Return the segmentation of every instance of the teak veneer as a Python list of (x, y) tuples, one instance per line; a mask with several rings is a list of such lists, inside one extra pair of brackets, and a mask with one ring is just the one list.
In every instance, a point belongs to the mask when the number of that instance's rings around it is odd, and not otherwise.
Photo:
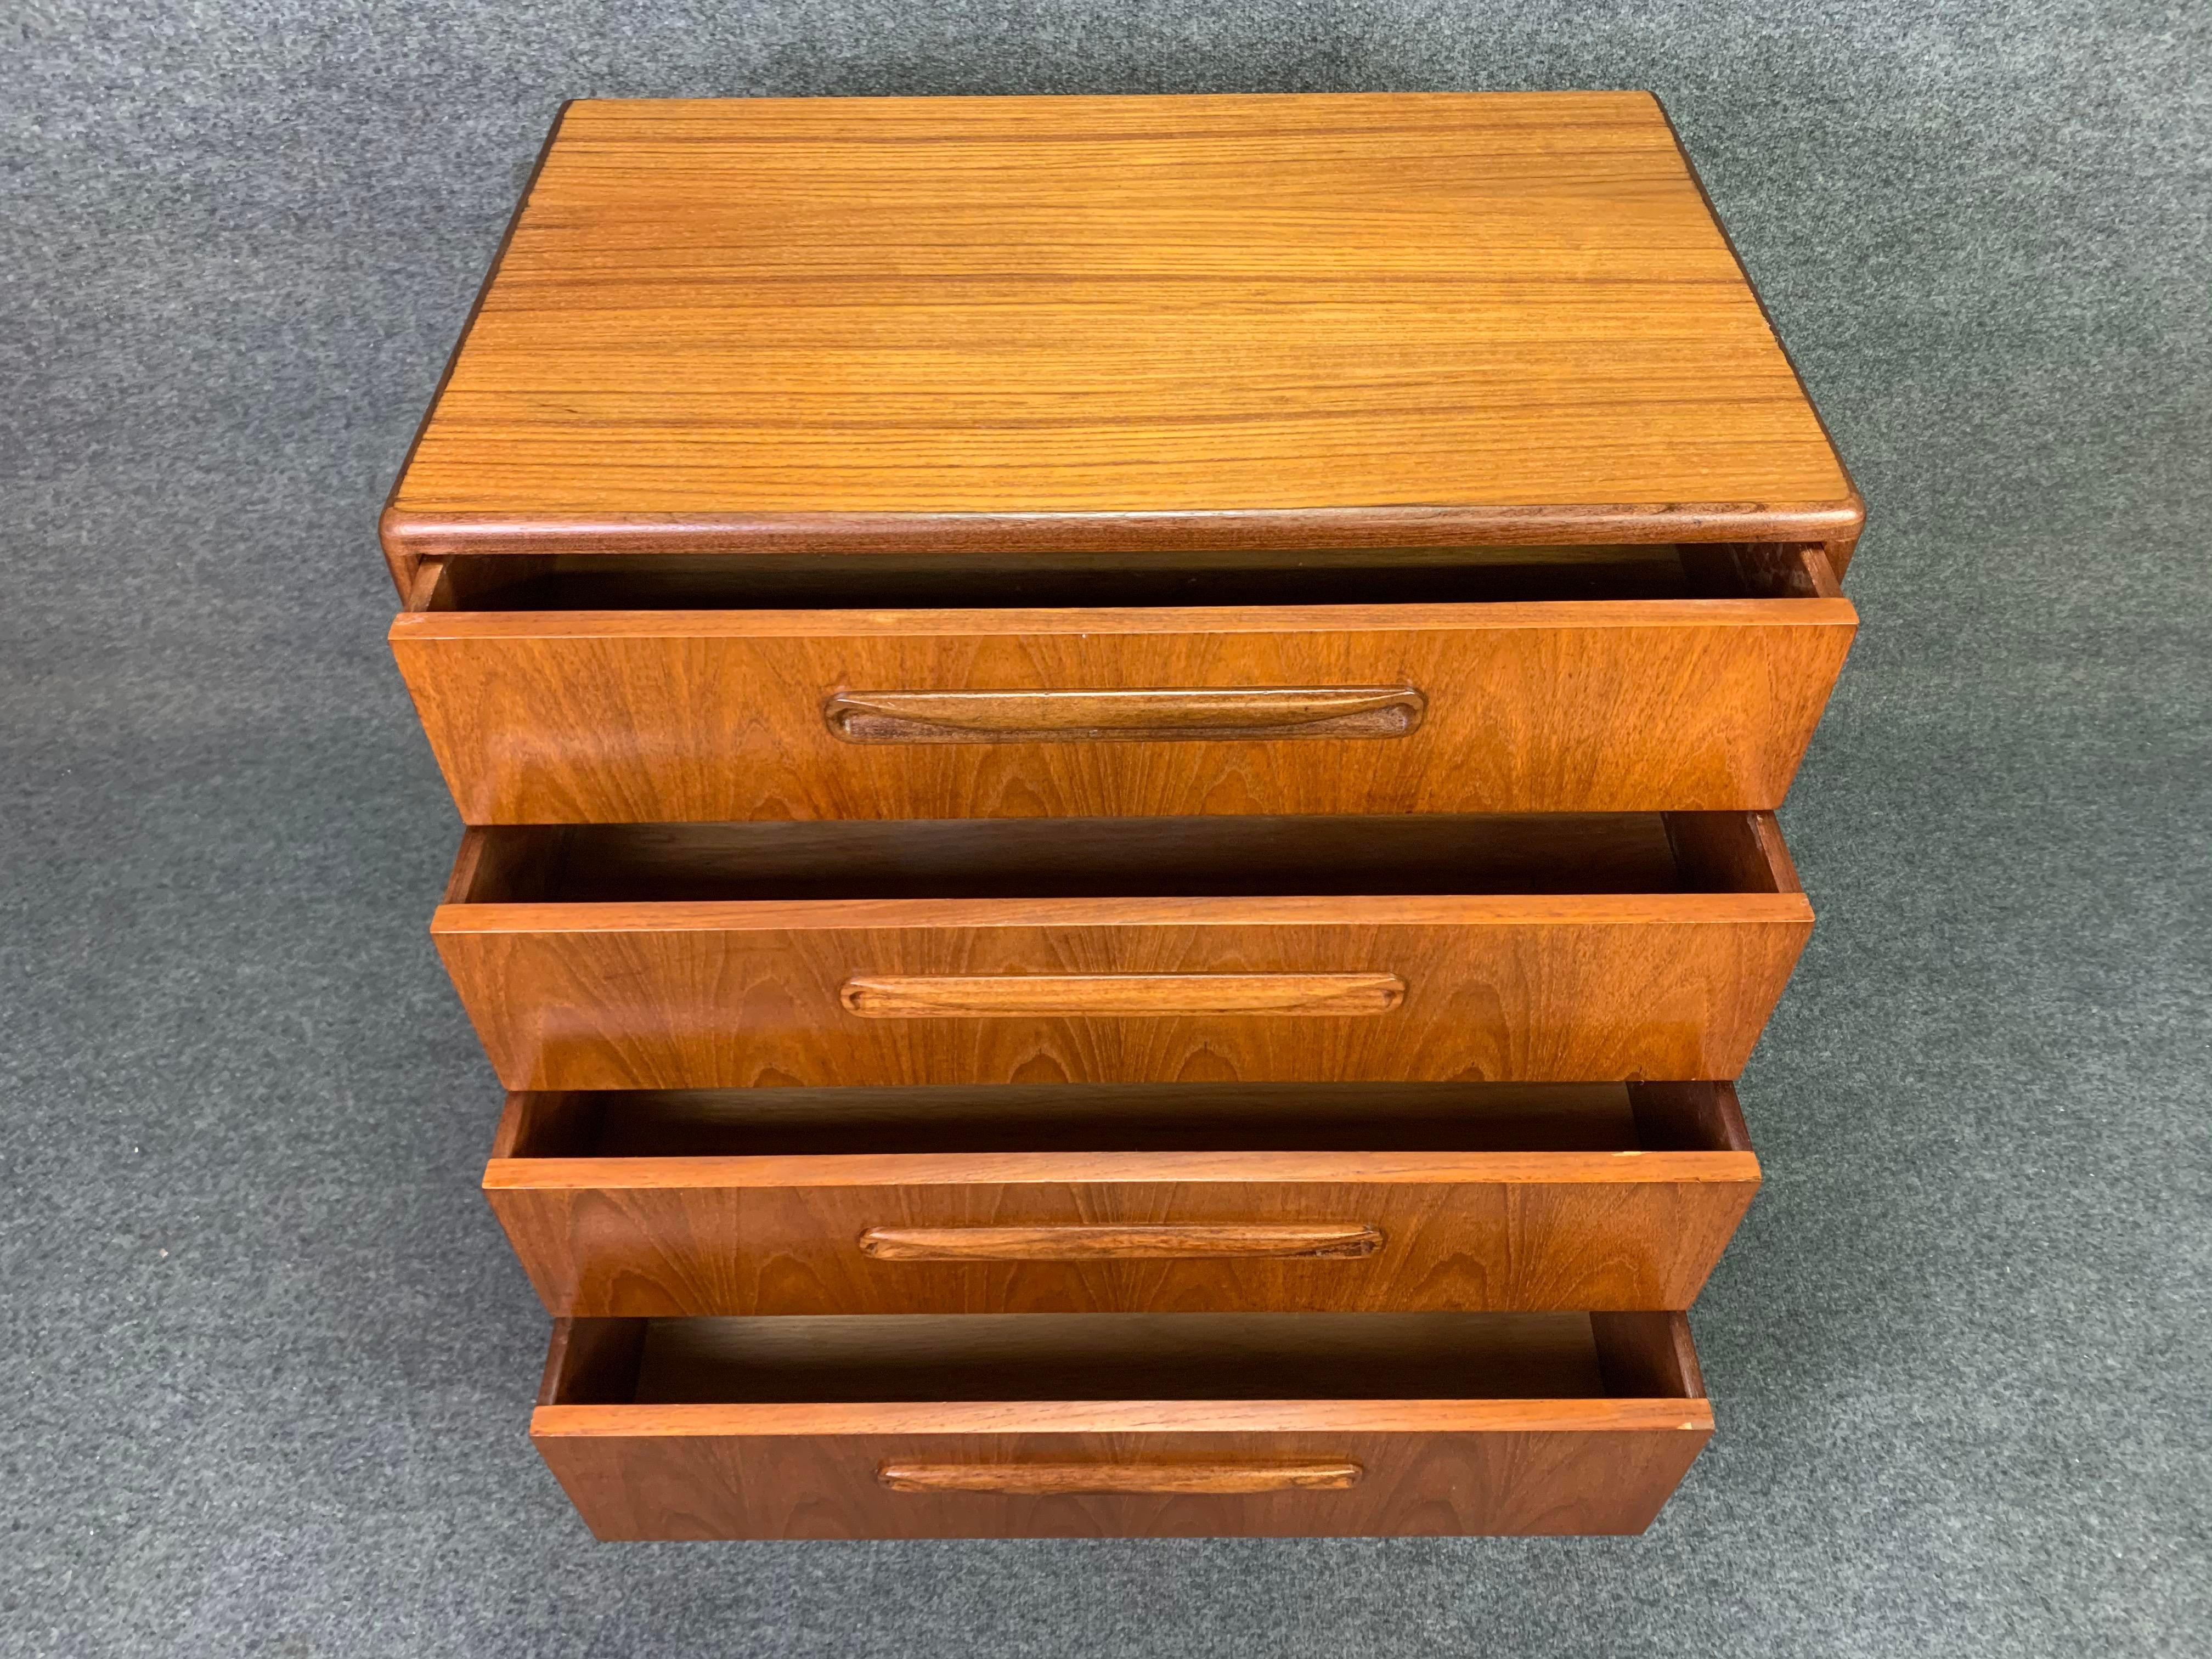
[(551, 1313), (599, 1316), (865, 1313), (1671, 1309), (1692, 1302), (1760, 1181), (1730, 1085), (1703, 1084), (1571, 1086), (1420, 1085), (1071, 1090), (784, 1091), (765, 1104), (736, 1095), (514, 1094), (483, 1176), (489, 1199)]
[(1768, 814), (1680, 814), (1588, 818), (1392, 818), (1314, 826), (1246, 819), (725, 825), (472, 830), (465, 839), (433, 935), (503, 1084), (522, 1091), (1073, 1082), (1547, 1080), (1732, 1077), (1741, 1066), (1810, 932), (1812, 916)]
[(564, 108), (463, 343), (385, 514), (385, 541), (403, 580), (423, 555), (586, 549), (1304, 548), (1510, 542), (1806, 540), (1846, 558), (1863, 511), (1656, 100), (1641, 92), (1060, 98), (582, 100)]
[(899, 574), (665, 561), (626, 573), (620, 560), (434, 560), (416, 608), (394, 622), (392, 645), (463, 817), (471, 823), (1771, 808), (1784, 795), (1856, 628), (1818, 548), (1591, 548), (1533, 567), (1506, 550), (1455, 549), (1456, 563), (1231, 567), (1168, 580), (1141, 569), (1012, 577), (949, 557), (905, 582), (916, 605), (890, 610)]
[(1713, 1417), (1680, 1313), (1526, 1315), (1199, 1315), (559, 1322), (531, 1433), (595, 1534), (621, 1539), (1142, 1536), (1641, 1532), (1711, 1436)]
[(556, 1329), (532, 1437), (602, 1538), (905, 1538), (1635, 1532), (1650, 1522), (1712, 1429), (1685, 1318), (1760, 1181), (1733, 1090), (1813, 921), (1775, 821), (1851, 643), (1858, 616), (1841, 591), (1863, 508), (1658, 102), (1644, 93), (577, 101), (561, 113), (382, 516), (396, 661), (465, 829), (433, 937), (508, 1099), (483, 1184)]

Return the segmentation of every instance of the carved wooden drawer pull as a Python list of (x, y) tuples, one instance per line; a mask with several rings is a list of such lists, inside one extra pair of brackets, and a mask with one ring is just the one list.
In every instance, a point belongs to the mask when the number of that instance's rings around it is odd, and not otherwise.
[(867, 1255), (883, 1261), (1053, 1261), (1249, 1257), (1277, 1258), (1356, 1258), (1371, 1255), (1384, 1242), (1381, 1230), (1365, 1224), (1295, 1224), (1273, 1225), (1057, 1225), (950, 1227), (871, 1227), (860, 1236), (860, 1249)]
[(1183, 689), (1036, 691), (848, 691), (828, 698), (823, 714), (832, 733), (848, 742), (872, 744), (922, 744), (1103, 741), (1221, 741), (1326, 738), (1395, 738), (1418, 727), (1426, 707), (1421, 691), (1409, 686), (1305, 689)]
[(1168, 1464), (1116, 1463), (1025, 1463), (982, 1464), (887, 1462), (878, 1468), (878, 1479), (893, 1491), (917, 1492), (961, 1492), (1036, 1495), (1121, 1493), (1232, 1494), (1304, 1490), (1341, 1490), (1356, 1485), (1363, 1472), (1360, 1465), (1348, 1461), (1282, 1463), (1220, 1462)]
[(847, 1012), (863, 1018), (1147, 1017), (1225, 1015), (1347, 1016), (1383, 1013), (1401, 1005), (1406, 983), (1394, 974), (1353, 973), (1133, 975), (854, 975), (842, 987), (841, 1000)]

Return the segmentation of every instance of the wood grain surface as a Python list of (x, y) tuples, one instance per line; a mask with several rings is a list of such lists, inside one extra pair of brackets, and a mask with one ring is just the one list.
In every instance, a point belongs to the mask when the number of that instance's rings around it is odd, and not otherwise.
[[(587, 1089), (1072, 1081), (1575, 1079), (1732, 1076), (1740, 1072), (1812, 927), (1811, 910), (1800, 894), (1658, 894), (1601, 897), (1445, 896), (1006, 900), (899, 900), (441, 906), (433, 923), (436, 944), (501, 1080), (509, 1088)], [(1012, 1016), (991, 1019), (860, 1020), (842, 1007), (841, 988), (855, 976), (1389, 972), (1408, 988), (1389, 1016)]]
[[(1217, 1131), (1240, 1150), (1121, 1151), (1158, 1131), (1106, 1115), (1069, 1136), (1047, 1089), (1021, 1124), (1000, 1122), (993, 1150), (903, 1152), (894, 1132), (891, 1149), (840, 1153), (608, 1155), (624, 1142), (629, 1096), (515, 1095), (483, 1181), (488, 1197), (550, 1312), (599, 1316), (1194, 1310), (1612, 1310), (1687, 1307), (1756, 1193), (1760, 1176), (1729, 1085), (1633, 1085), (1635, 1127), (1595, 1147), (1582, 1122), (1562, 1123), (1548, 1150), (1527, 1149), (1541, 1130), (1515, 1118), (1495, 1137), (1512, 1148), (1444, 1150), (1454, 1129), (1481, 1148), (1479, 1125), (1429, 1122), (1411, 1136), (1384, 1101), (1372, 1102), (1365, 1121), (1327, 1118), (1327, 1149), (1261, 1150)], [(1280, 1112), (1283, 1140), (1317, 1138), (1294, 1102)], [(726, 1146), (724, 1117), (696, 1121), (690, 1145)], [(653, 1144), (681, 1146), (665, 1118)], [(1186, 1111), (1202, 1126), (1209, 1109), (1195, 1098)]]
[(1363, 1472), (1356, 1463), (1340, 1462), (1293, 1463), (1248, 1462), (1122, 1463), (1012, 1461), (992, 1463), (925, 1463), (889, 1461), (878, 1467), (878, 1479), (887, 1489), (903, 1492), (975, 1492), (1030, 1495), (1111, 1493), (1151, 1494), (1170, 1493), (1232, 1494), (1300, 1490), (1340, 1490), (1356, 1485)]
[(1418, 544), (1472, 538), (1587, 539), (1594, 525), (1635, 539), (1850, 537), (1860, 506), (1656, 100), (1635, 93), (587, 101), (568, 105), (386, 515), (396, 560), (468, 546), (818, 546)]
[(834, 736), (854, 743), (1180, 741), (1274, 741), (1312, 738), (1389, 738), (1405, 735), (1420, 723), (1425, 700), (1416, 687), (1060, 689), (1040, 691), (842, 690), (823, 701), (823, 722)]
[[(1678, 817), (1376, 821), (1339, 870), (1317, 867), (1269, 825), (1238, 820), (1152, 820), (1085, 863), (1103, 824), (662, 826), (647, 830), (469, 830), (432, 934), (502, 1083), (516, 1089), (624, 1089), (1071, 1082), (1563, 1080), (1736, 1075), (1809, 934), (1812, 915), (1760, 814), (1686, 814)], [(1383, 975), (1407, 988), (1389, 1012), (1298, 1016), (1243, 1013), (865, 1019), (845, 1005), (854, 981), (1023, 976)], [(1435, 891), (1498, 881), (1556, 842), (1553, 881), (1577, 873), (1577, 841), (1625, 856), (1663, 832), (1751, 848), (1727, 873), (1733, 890), (1577, 893)], [(1079, 890), (1085, 896), (868, 896), (876, 882), (847, 872), (848, 897), (690, 899), (738, 867), (737, 890), (776, 892), (777, 853), (812, 872), (799, 891), (840, 891), (836, 852), (880, 842), (879, 853), (913, 849), (884, 874), (891, 892)], [(1224, 875), (1234, 895), (1188, 890), (1248, 846), (1267, 858)], [(1115, 896), (1095, 889), (1154, 878), (1182, 884), (1176, 897)], [(1371, 868), (1387, 878), (1382, 893), (1360, 891)], [(1301, 878), (1339, 890), (1300, 894)]]
[(877, 1261), (1051, 1261), (1247, 1258), (1347, 1259), (1370, 1255), (1385, 1243), (1382, 1230), (1364, 1223), (1213, 1225), (1109, 1224), (936, 1227), (869, 1226), (857, 1240), (861, 1254)]
[[(1083, 1331), (1103, 1322), (1026, 1319), (980, 1334), (902, 1321), (827, 1322), (850, 1328), (822, 1338), (788, 1328), (817, 1322), (737, 1322), (774, 1332), (696, 1331), (729, 1322), (559, 1322), (532, 1437), (586, 1521), (601, 1538), (1298, 1535), (1634, 1533), (1647, 1526), (1706, 1440), (1713, 1425), (1680, 1314), (1607, 1317), (1448, 1316), (1415, 1325), (1388, 1319), (1271, 1321), (1269, 1331), (1182, 1316)], [(1022, 1470), (1144, 1471), (1156, 1485), (1070, 1492)], [(1327, 1483), (1221, 1490), (1222, 1470), (1328, 1470)], [(894, 1490), (885, 1469), (960, 1472)], [(1650, 1395), (1615, 1393), (1614, 1376), (1653, 1388)], [(1053, 1391), (1026, 1396), (1003, 1392), (1042, 1379)], [(1339, 1379), (1358, 1384), (1352, 1395), (1321, 1391)], [(807, 1349), (845, 1354), (825, 1369)], [(969, 1379), (991, 1390), (985, 1398), (960, 1392)], [(1399, 1378), (1431, 1393), (1392, 1394)], [(803, 1354), (792, 1369), (775, 1350)]]
[[(472, 823), (1281, 813), (1603, 811), (1773, 807), (1785, 794), (1856, 629), (1854, 608), (1838, 596), (1443, 605), (911, 611), (428, 611), (398, 617), (392, 647), (463, 817)], [(1417, 691), (1424, 717), (1400, 736), (1116, 733), (1091, 740), (855, 743), (834, 723), (855, 689), (1012, 697), (1146, 693), (1158, 688), (1395, 687)]]
[[(829, 1424), (817, 1413), (770, 1407), (549, 1407), (532, 1413), (532, 1439), (588, 1526), (601, 1540), (1623, 1534), (1644, 1532), (1711, 1436), (1711, 1413), (1705, 1401), (1500, 1401), (1500, 1408), (1416, 1401), (1390, 1414), (1370, 1407), (1340, 1416), (1318, 1407), (1271, 1413), (1218, 1404), (1146, 1411), (1142, 1428), (1089, 1426), (1117, 1413), (1066, 1408), (1047, 1414), (1007, 1405), (969, 1413), (906, 1407), (904, 1430), (878, 1426), (885, 1413), (848, 1407)], [(1360, 1467), (1363, 1477), (1349, 1488), (1245, 1492), (1161, 1492), (1072, 1494), (885, 1489), (878, 1470), (911, 1463), (1006, 1467), (1030, 1462), (1207, 1466), (1262, 1460)]]
[(1061, 975), (1025, 973), (993, 975), (855, 975), (840, 988), (840, 1003), (848, 1013), (866, 1018), (988, 1018), (1028, 1016), (1105, 1018), (1249, 1014), (1278, 1017), (1357, 1016), (1388, 1013), (1403, 1001), (1406, 986), (1395, 975), (1376, 973), (1304, 973)]

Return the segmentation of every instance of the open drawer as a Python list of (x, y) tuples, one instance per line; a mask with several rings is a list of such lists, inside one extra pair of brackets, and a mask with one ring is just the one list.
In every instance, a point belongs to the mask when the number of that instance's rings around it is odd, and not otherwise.
[(1221, 1311), (1680, 1309), (1692, 1303), (1760, 1179), (1729, 1084), (1198, 1085), (511, 1095), (483, 1182), (490, 1202), (550, 1312), (596, 1316)]
[(1199, 554), (459, 555), (424, 560), (391, 638), (398, 662), (464, 819), (476, 823), (1742, 809), (1774, 807), (1784, 797), (1850, 642), (1856, 620), (1817, 546), (1725, 544)]
[(519, 1091), (1146, 1082), (1519, 1081), (1731, 1078), (1738, 1074), (1808, 934), (1813, 918), (1769, 814), (1112, 820), (503, 827), (469, 830), (432, 930), (501, 1083)]
[(1621, 1534), (1645, 1528), (1711, 1434), (1712, 1420), (1684, 1318), (1679, 1313), (1407, 1315), (1078, 1315), (559, 1322), (532, 1437), (588, 1525), (605, 1539)]

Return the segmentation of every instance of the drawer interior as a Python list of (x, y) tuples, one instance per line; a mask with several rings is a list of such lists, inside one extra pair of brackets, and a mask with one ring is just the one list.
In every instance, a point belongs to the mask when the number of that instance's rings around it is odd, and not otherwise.
[(541, 1405), (1097, 1400), (1541, 1399), (1697, 1398), (1704, 1392), (1680, 1316), (1669, 1314), (1087, 1314), (808, 1316), (574, 1322), (552, 1363)]
[(1836, 591), (1822, 553), (1800, 545), (1595, 544), (1585, 545), (1363, 550), (884, 554), (848, 553), (456, 555), (425, 568), (412, 609), (495, 611), (1045, 608), (1481, 603), (1514, 601), (1820, 596)]
[(703, 902), (878, 898), (1016, 898), (1298, 895), (1569, 894), (1796, 891), (1796, 884), (1769, 815), (1722, 812), (1278, 817), (1097, 818), (501, 826), (471, 829), (446, 899), (448, 903)]
[(1502, 1084), (1083, 1085), (539, 1092), (512, 1096), (493, 1157), (531, 1159), (917, 1154), (955, 1152), (1248, 1151), (1310, 1152), (1749, 1152), (1749, 1143), (1729, 1085), (1694, 1082), (1659, 1084)]

